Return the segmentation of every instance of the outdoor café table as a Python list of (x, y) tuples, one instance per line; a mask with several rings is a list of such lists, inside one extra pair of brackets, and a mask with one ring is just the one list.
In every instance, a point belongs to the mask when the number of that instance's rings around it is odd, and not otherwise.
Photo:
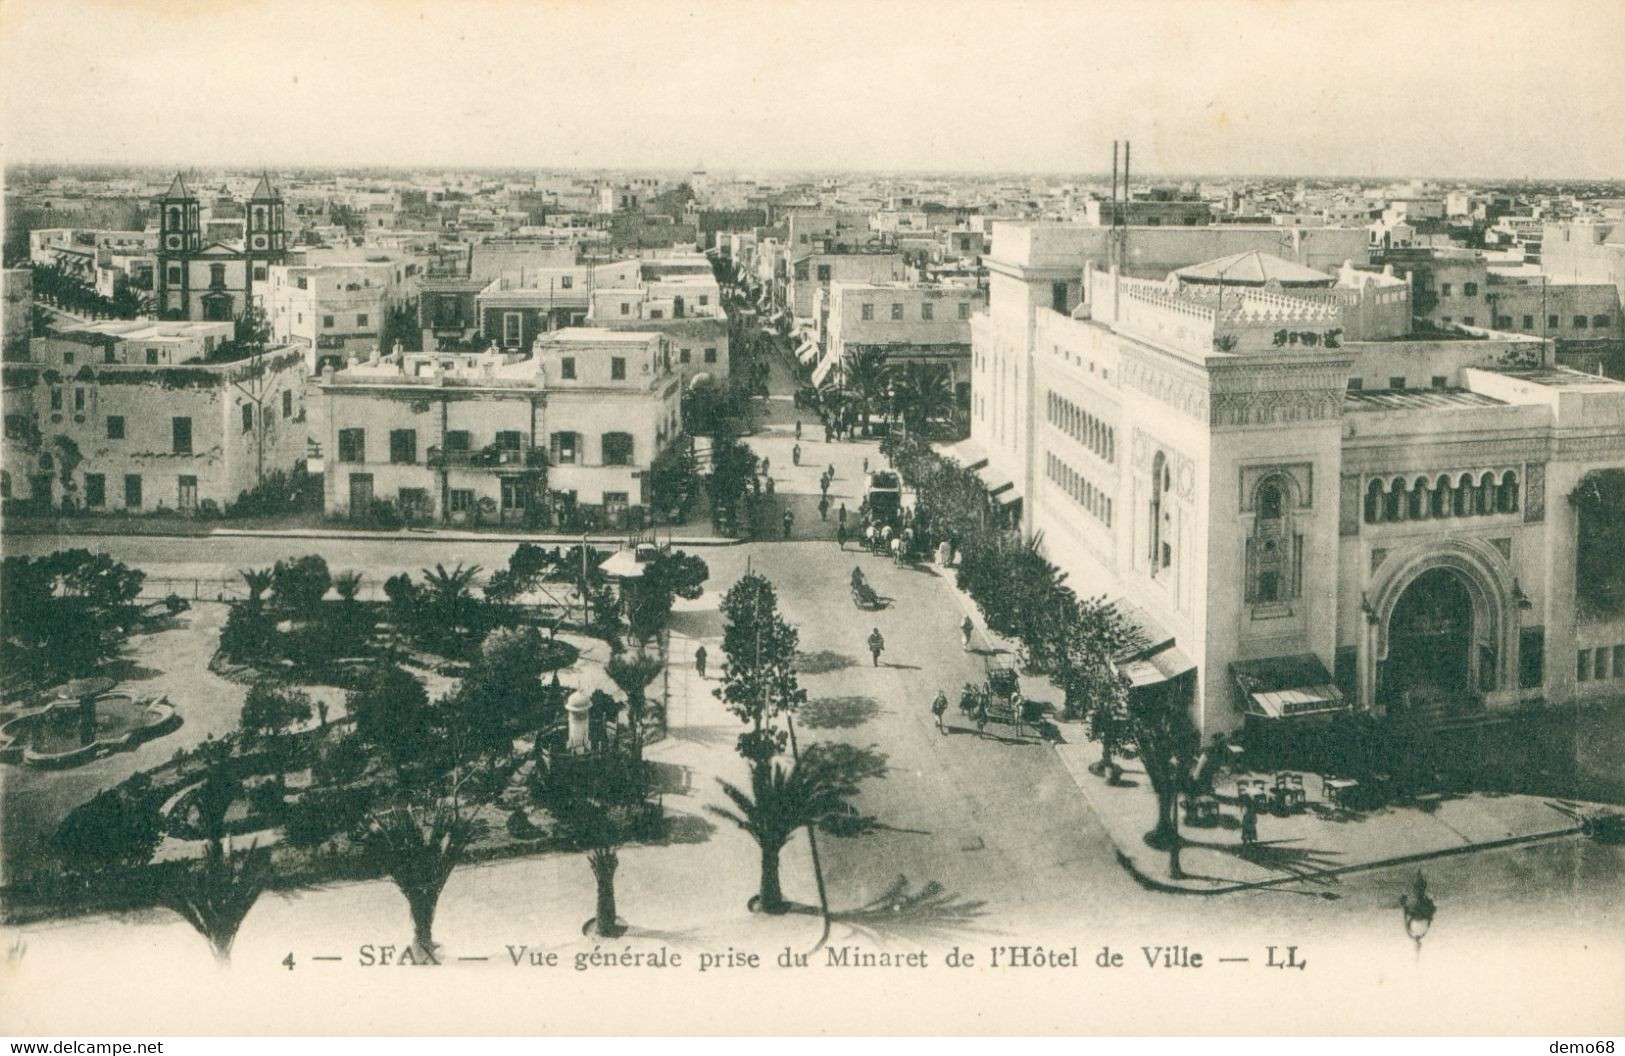
[(1355, 779), (1322, 776), (1323, 794), (1328, 802), (1340, 807), (1344, 806), (1346, 797), (1354, 790), (1359, 788), (1359, 781)]

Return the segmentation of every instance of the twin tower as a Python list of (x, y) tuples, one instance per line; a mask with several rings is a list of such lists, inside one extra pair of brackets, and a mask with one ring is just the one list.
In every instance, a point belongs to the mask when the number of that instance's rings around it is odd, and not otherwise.
[(172, 320), (234, 321), (258, 301), (255, 285), (266, 282), (270, 265), (285, 263), (287, 252), (283, 199), (266, 174), (262, 176), (248, 201), (241, 237), (209, 238), (202, 220), (199, 200), (188, 188), (179, 173), (160, 200), (159, 243), (155, 281), (159, 317)]

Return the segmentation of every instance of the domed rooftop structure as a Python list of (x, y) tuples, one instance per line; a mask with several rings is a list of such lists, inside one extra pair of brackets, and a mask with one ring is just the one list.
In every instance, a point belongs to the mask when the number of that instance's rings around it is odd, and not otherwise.
[(1244, 287), (1263, 287), (1272, 283), (1284, 288), (1325, 288), (1333, 286), (1336, 281), (1334, 277), (1275, 255), (1253, 250), (1204, 262), (1175, 270), (1171, 275), (1179, 284)]

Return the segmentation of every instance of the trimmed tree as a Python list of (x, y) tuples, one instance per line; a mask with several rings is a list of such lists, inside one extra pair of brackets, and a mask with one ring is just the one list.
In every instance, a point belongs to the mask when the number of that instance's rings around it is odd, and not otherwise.
[(724, 657), (721, 687), (713, 692), (748, 729), (738, 737), (736, 749), (750, 769), (751, 792), (747, 797), (736, 787), (721, 781), (724, 791), (742, 813), (730, 816), (757, 840), (762, 856), (760, 907), (764, 912), (782, 912), (785, 906), (778, 878), (778, 854), (796, 826), (788, 823), (793, 802), (779, 798), (790, 791), (800, 795), (804, 790), (790, 782), (794, 774), (774, 765), (774, 758), (786, 749), (789, 732), (778, 724), (781, 718), (788, 720), (807, 699), (794, 670), (799, 634), (778, 613), (774, 589), (766, 577), (747, 573), (729, 590), (720, 607), (727, 622), (722, 645)]

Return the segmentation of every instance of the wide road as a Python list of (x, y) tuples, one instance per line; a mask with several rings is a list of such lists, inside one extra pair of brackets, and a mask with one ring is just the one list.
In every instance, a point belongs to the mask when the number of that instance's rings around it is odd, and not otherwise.
[[(1224, 971), (1251, 979), (1263, 1022), (1322, 1033), (1372, 1024), (1376, 1015), (1448, 1030), (1491, 1029), (1527, 1001), (1516, 994), (1489, 1010), (1450, 999), (1453, 993), (1495, 994), (1532, 980), (1563, 979), (1563, 989), (1542, 1007), (1614, 1001), (1625, 945), (1619, 878), (1625, 874), (1625, 851), (1574, 839), (1435, 860), (1424, 867), (1440, 912), (1420, 954), (1405, 935), (1396, 901), (1412, 870), (1379, 871), (1235, 896), (1172, 895), (1143, 890), (1118, 864), (1110, 841), (1052, 749), (1032, 738), (980, 737), (950, 708), (950, 735), (938, 734), (927, 705), (939, 687), (955, 701), (961, 684), (982, 677), (981, 658), (961, 651), (957, 628), (964, 612), (950, 582), (936, 574), (837, 548), (813, 510), (811, 522), (798, 514), (794, 539), (699, 550), (711, 567), (710, 590), (721, 592), (749, 567), (774, 581), (785, 616), (799, 628), (808, 705), (797, 722), (800, 745), (820, 740), (844, 742), (871, 772), (857, 805), (880, 826), (863, 836), (817, 838), (817, 850), (833, 919), (830, 944), (909, 949), (1025, 942), (1078, 950), (1088, 960), (1108, 944), (1143, 962), (1142, 946), (1192, 945), (1206, 956), (1205, 975), (1141, 972), (1139, 999), (1170, 1012), (1140, 1021), (1148, 1029), (1172, 1029), (1192, 1015), (1233, 1017), (1237, 1008), (1190, 979), (1216, 983)], [(333, 567), (380, 577), (441, 562), (500, 566), (513, 544), (422, 541), (132, 538), (100, 536), (58, 541), (39, 536), (6, 540), (7, 552), (41, 552), (68, 543), (106, 551), (155, 575), (216, 577), (292, 554), (319, 550)], [(836, 465), (835, 494), (855, 510), (864, 459), (879, 460), (874, 443), (824, 444), (810, 424), (802, 431), (803, 467), (792, 467), (793, 419), (784, 372), (776, 371), (770, 417), (753, 443), (770, 458), (778, 494), (802, 512), (817, 495), (817, 468)], [(454, 937), (460, 920), (493, 937), (532, 935), (539, 908), (557, 864), (520, 860), (481, 868), (479, 888), (501, 898), (452, 897), (445, 932)], [(266, 922), (352, 916), (371, 900), (399, 898), (382, 885), (353, 885), (279, 901)], [(680, 663), (698, 635), (720, 667), (719, 620), (682, 613)], [(859, 612), (849, 599), (848, 576), (856, 563), (889, 604), (877, 613)], [(1302, 973), (1265, 968), (1268, 946), (1296, 945), (1312, 967)], [(1079, 1001), (1106, 1001), (1103, 974), (1079, 976)], [(878, 626), (887, 643), (880, 666), (872, 666), (864, 640)], [(1023, 990), (998, 983), (987, 1000), (1023, 1002)], [(715, 884), (684, 865), (671, 882)], [(897, 1023), (934, 1030), (930, 1022), (899, 1012)], [(269, 956), (275, 938), (244, 938)], [(582, 884), (586, 866), (570, 864), (565, 875)], [(685, 861), (655, 850), (642, 862)], [(1204, 1020), (1245, 1031), (1246, 1020)], [(1125, 1023), (1106, 1007), (1101, 1022)]]

